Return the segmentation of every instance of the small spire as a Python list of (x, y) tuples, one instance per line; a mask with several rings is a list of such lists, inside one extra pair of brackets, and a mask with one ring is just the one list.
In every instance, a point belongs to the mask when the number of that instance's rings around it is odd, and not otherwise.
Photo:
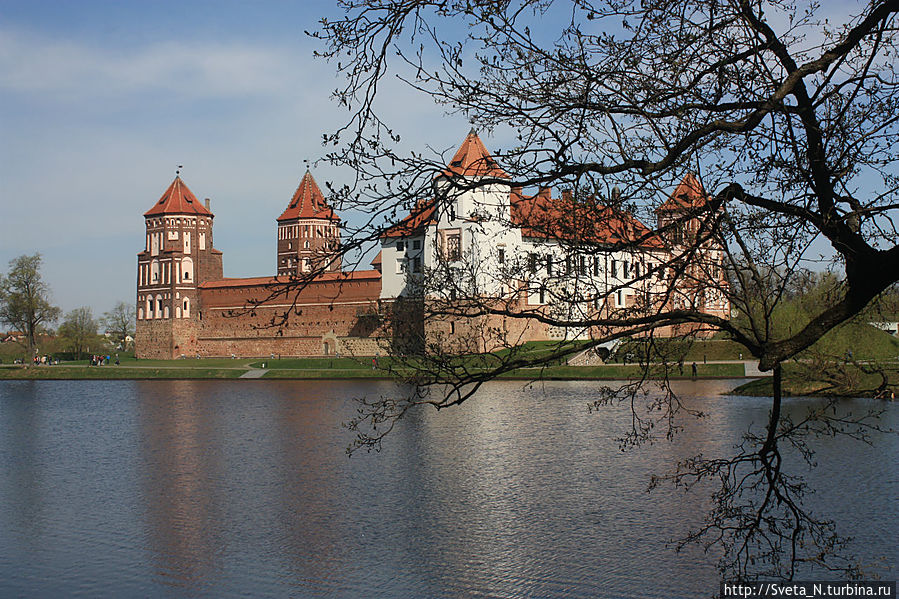
[(478, 134), (477, 130), (473, 125), (469, 133), (470, 136), (477, 136)]

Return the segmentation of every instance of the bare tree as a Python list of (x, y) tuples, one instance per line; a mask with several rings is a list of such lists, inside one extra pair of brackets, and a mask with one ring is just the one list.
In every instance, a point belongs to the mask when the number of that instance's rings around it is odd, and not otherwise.
[(25, 334), (29, 355), (33, 357), (36, 344), (36, 336), (41, 326), (55, 321), (59, 316), (60, 312), (59, 308), (51, 305), (49, 298), (49, 288), (40, 275), (41, 255), (35, 254), (30, 256), (24, 255), (10, 261), (10, 269), (6, 277), (0, 277), (0, 320), (20, 330)]
[[(798, 447), (809, 460), (808, 436), (837, 433), (865, 439), (874, 415), (844, 419), (818, 408), (800, 423), (782, 417), (782, 364), (855, 315), (899, 279), (899, 247), (893, 218), (898, 207), (895, 139), (899, 107), (895, 0), (875, 0), (833, 23), (817, 5), (781, 0), (654, 0), (472, 2), (465, 0), (343, 1), (346, 18), (326, 22), (314, 33), (346, 81), (334, 97), (353, 110), (348, 124), (325, 138), (331, 162), (354, 170), (355, 184), (331, 191), (338, 207), (371, 215), (344, 243), (343, 250), (363, 248), (403, 229), (406, 236), (454, 221), (456, 200), (471, 192), (507, 190), (510, 208), (504, 212), (485, 203), (466, 214), (489, 237), (495, 224), (515, 228), (553, 248), (543, 254), (493, 255), (489, 273), (483, 253), (469, 256), (444, 234), (431, 265), (410, 279), (402, 302), (421, 305), (420, 354), (405, 365), (421, 386), (445, 383), (447, 392), (367, 400), (354, 425), (360, 447), (374, 447), (408, 409), (424, 404), (441, 408), (462, 403), (484, 382), (515, 369), (545, 365), (620, 338), (637, 336), (647, 342), (646, 372), (668, 366), (658, 337), (720, 330), (743, 345), (774, 378), (771, 412), (764, 433), (746, 435), (738, 455), (716, 460), (698, 458), (679, 465), (669, 476), (678, 485), (716, 477), (722, 486), (707, 525), (687, 538), (726, 549), (720, 567), (730, 575), (793, 576), (802, 563), (853, 571), (835, 556), (841, 543), (829, 523), (802, 509), (803, 484), (782, 471), (782, 446)], [(403, 82), (480, 128), (514, 140), (510, 147), (470, 158), (402, 151), (400, 137), (378, 110), (380, 84), (391, 68)], [(597, 404), (629, 400), (635, 423), (622, 442), (636, 445), (663, 430), (670, 435), (681, 405), (667, 386), (662, 398), (640, 404), (634, 385), (609, 391)], [(837, 276), (831, 292), (787, 329), (776, 325), (776, 312), (810, 262), (828, 260)], [(520, 350), (521, 331), (532, 323), (580, 334), (582, 344), (561, 343), (542, 354)], [(624, 277), (611, 274), (623, 254), (631, 267)], [(737, 317), (709, 307), (724, 300)], [(554, 200), (550, 185), (565, 192)]]
[(108, 333), (114, 335), (115, 341), (123, 350), (128, 348), (128, 338), (134, 336), (135, 326), (135, 310), (133, 304), (121, 301), (116, 303), (114, 307), (103, 315), (102, 323)]

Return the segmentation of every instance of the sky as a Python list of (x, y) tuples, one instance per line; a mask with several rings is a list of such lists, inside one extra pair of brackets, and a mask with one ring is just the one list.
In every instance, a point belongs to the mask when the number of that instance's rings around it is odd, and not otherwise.
[[(267, 276), (275, 273), (276, 219), (287, 205), (309, 162), (318, 185), (351, 183), (353, 173), (314, 162), (323, 156), (322, 134), (338, 129), (350, 115), (330, 98), (339, 83), (335, 66), (312, 56), (321, 44), (303, 32), (316, 29), (321, 17), (339, 18), (341, 14), (330, 1), (181, 1), (132, 2), (0, 0), (0, 273), (17, 255), (42, 253), (44, 278), (52, 290), (52, 301), (66, 312), (87, 305), (99, 316), (119, 301), (134, 302), (136, 290), (136, 255), (144, 245), (144, 213), (160, 198), (182, 164), (182, 178), (198, 198), (212, 198), (215, 246), (224, 253), (225, 277)], [(448, 114), (429, 99), (389, 77), (379, 87), (380, 115), (401, 135), (407, 148), (453, 152), (470, 129), (464, 117)], [(489, 149), (504, 144), (481, 133)]]
[[(119, 301), (135, 301), (136, 255), (144, 246), (144, 214), (159, 198), (174, 178), (177, 165), (183, 165), (182, 178), (198, 198), (212, 198), (215, 246), (224, 252), (225, 277), (262, 276), (275, 274), (275, 221), (288, 203), (307, 166), (322, 156), (321, 135), (339, 127), (348, 117), (329, 97), (339, 83), (334, 66), (312, 56), (319, 43), (303, 33), (316, 28), (321, 16), (338, 16), (333, 2), (53, 2), (0, 0), (0, 273), (17, 255), (42, 253), (44, 278), (52, 290), (52, 301), (66, 311), (89, 305), (97, 317)], [(382, 90), (385, 110), (410, 146), (453, 149), (470, 129), (463, 117), (445, 115), (442, 108), (390, 81)], [(353, 174), (315, 163), (311, 171), (323, 189), (325, 181), (350, 182)]]

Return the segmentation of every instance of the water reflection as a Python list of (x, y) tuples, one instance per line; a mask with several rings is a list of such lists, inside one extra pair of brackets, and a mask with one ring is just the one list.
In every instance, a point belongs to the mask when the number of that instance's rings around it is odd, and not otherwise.
[[(717, 588), (714, 558), (695, 547), (676, 555), (664, 545), (700, 521), (707, 506), (705, 496), (666, 489), (646, 494), (647, 480), (684, 456), (727, 453), (746, 425), (765, 422), (766, 401), (717, 396), (732, 383), (709, 381), (678, 383), (686, 404), (704, 409), (708, 417), (689, 421), (673, 443), (663, 442), (622, 453), (616, 439), (628, 425), (628, 410), (614, 406), (589, 415), (585, 405), (597, 395), (595, 383), (552, 383), (531, 387), (513, 381), (490, 385), (459, 409), (416, 411), (401, 422), (380, 453), (344, 457), (350, 434), (339, 427), (355, 410), (350, 397), (393, 390), (387, 382), (52, 382), (0, 383), (0, 595), (236, 596), (435, 597), (599, 596), (650, 597), (709, 595)], [(809, 475), (824, 489), (815, 507), (836, 517), (870, 559), (886, 555), (886, 566), (896, 565), (895, 536), (899, 523), (893, 509), (899, 483), (894, 465), (899, 454), (896, 437), (882, 437), (874, 448), (824, 438), (819, 445), (820, 468)], [(798, 415), (815, 400), (791, 400), (785, 409)], [(895, 426), (898, 411), (891, 405), (885, 424)], [(864, 403), (847, 402), (844, 410), (864, 409)]]

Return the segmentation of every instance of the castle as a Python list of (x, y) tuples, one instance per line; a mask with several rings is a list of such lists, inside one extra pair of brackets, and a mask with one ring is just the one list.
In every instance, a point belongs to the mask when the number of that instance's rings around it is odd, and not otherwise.
[[(548, 188), (530, 196), (501, 182), (508, 177), (472, 129), (435, 183), (435, 197), (418, 202), (406, 218), (383, 231), (372, 270), (343, 271), (340, 256), (341, 220), (328, 203), (308, 170), (277, 222), (277, 275), (251, 278), (224, 278), (221, 252), (213, 247), (213, 216), (208, 199), (202, 204), (178, 176), (145, 215), (146, 247), (138, 254), (136, 352), (138, 358), (237, 356), (246, 357), (270, 356), (375, 355), (397, 350), (427, 350), (447, 343), (468, 351), (485, 351), (514, 339), (516, 343), (534, 340), (586, 338), (596, 331), (556, 325), (552, 323), (652, 308), (655, 288), (665, 288), (666, 266), (673, 248), (630, 214), (599, 204), (575, 204), (567, 191), (555, 199)], [(714, 291), (725, 285), (720, 246), (707, 245), (676, 294), (664, 293), (666, 305), (697, 308), (726, 318), (730, 311), (725, 295)], [(660, 230), (678, 219), (678, 234), (696, 233), (697, 221), (681, 217), (708, 199), (695, 177), (687, 175), (669, 199), (657, 211)], [(488, 315), (466, 316), (464, 311), (425, 320), (424, 302), (457, 302), (474, 295), (511, 308)], [(425, 273), (431, 273), (441, 286), (421, 284)], [(572, 251), (574, 238), (583, 241), (583, 251)], [(521, 318), (531, 312), (547, 318)], [(480, 178), (494, 183), (474, 185)], [(698, 284), (710, 278), (716, 285)]]

